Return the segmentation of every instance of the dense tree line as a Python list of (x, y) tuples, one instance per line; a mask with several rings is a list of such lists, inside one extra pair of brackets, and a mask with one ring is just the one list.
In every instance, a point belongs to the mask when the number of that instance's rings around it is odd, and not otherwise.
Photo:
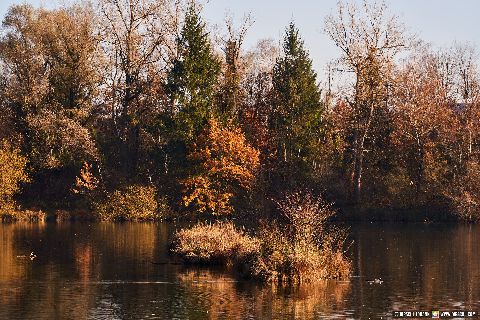
[[(200, 212), (210, 214), (269, 213), (274, 199), (289, 191), (309, 189), (322, 194), (339, 206), (367, 209), (418, 209), (426, 207), (452, 211), (469, 220), (480, 218), (479, 127), (479, 78), (475, 51), (468, 46), (456, 45), (449, 49), (437, 51), (406, 33), (404, 27), (383, 3), (339, 3), (338, 13), (326, 18), (325, 30), (340, 51), (334, 75), (344, 80), (337, 90), (320, 85), (307, 49), (294, 22), (286, 27), (282, 47), (277, 47), (272, 41), (262, 40), (250, 51), (241, 47), (251, 21), (247, 20), (237, 28), (227, 19), (225, 35), (214, 38), (202, 17), (199, 3), (168, 0), (99, 0), (92, 4), (81, 4), (49, 10), (24, 4), (11, 6), (3, 21), (0, 42), (0, 151), (1, 186), (8, 185), (8, 192), (0, 201), (11, 205), (21, 183), (22, 192), (16, 195), (18, 202), (26, 207), (55, 208), (107, 208), (102, 202), (123, 199), (156, 197), (151, 209), (168, 208), (174, 212)], [(149, 209), (142, 206), (142, 216), (150, 216)]]

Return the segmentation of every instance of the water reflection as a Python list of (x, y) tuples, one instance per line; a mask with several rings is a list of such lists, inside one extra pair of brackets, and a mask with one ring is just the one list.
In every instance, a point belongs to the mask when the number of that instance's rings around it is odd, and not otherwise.
[[(418, 309), (430, 310), (437, 309), (480, 309), (480, 226), (466, 225), (407, 225), (399, 227), (383, 226), (375, 226), (360, 228), (355, 232), (356, 244), (354, 252), (354, 262), (359, 284), (353, 284), (352, 301), (357, 301), (354, 309), (363, 311), (358, 315), (367, 317), (377, 314), (379, 309), (387, 310)], [(384, 279), (383, 285), (365, 285), (365, 279), (371, 279), (380, 277)]]
[[(56, 318), (89, 319), (317, 319), (343, 318), (364, 319), (388, 316), (391, 310), (408, 309), (480, 309), (480, 226), (415, 225), (401, 226), (369, 226), (352, 228), (354, 244), (351, 251), (354, 267), (354, 276), (350, 282), (326, 282), (298, 288), (276, 288), (239, 280), (220, 270), (186, 268), (173, 262), (167, 254), (168, 238), (175, 227), (164, 224), (17, 224), (0, 224), (0, 319), (49, 319)], [(381, 285), (368, 281), (382, 278)], [(32, 251), (37, 257), (30, 259)]]
[(192, 300), (187, 304), (195, 309), (201, 311), (211, 319), (240, 319), (246, 317), (257, 319), (278, 319), (281, 314), (281, 319), (310, 319), (317, 318), (321, 314), (330, 314), (334, 309), (344, 309), (344, 299), (349, 290), (349, 282), (342, 282), (328, 281), (313, 285), (303, 286), (299, 288), (279, 288), (270, 286), (254, 285), (237, 281), (221, 273), (217, 273), (210, 270), (187, 270), (179, 273), (180, 284), (188, 292), (194, 293)]

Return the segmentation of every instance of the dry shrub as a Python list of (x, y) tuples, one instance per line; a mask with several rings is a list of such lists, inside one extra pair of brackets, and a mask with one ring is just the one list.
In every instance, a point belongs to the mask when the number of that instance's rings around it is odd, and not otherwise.
[(327, 241), (321, 244), (314, 244), (307, 240), (299, 241), (295, 242), (288, 239), (285, 234), (278, 226), (264, 228), (260, 236), (261, 242), (261, 251), (254, 262), (252, 270), (252, 276), (268, 282), (273, 282), (283, 284), (296, 284), (312, 282), (327, 279), (345, 279), (349, 276), (351, 267), (350, 263), (346, 258), (342, 250), (338, 248), (339, 242), (343, 242), (343, 238), (336, 236), (330, 236), (335, 240), (333, 244)]
[(259, 243), (257, 239), (246, 234), (242, 229), (236, 228), (232, 222), (217, 222), (213, 224), (203, 223), (197, 224), (191, 228), (181, 230), (177, 232), (174, 239), (173, 252), (179, 255), (188, 263), (215, 264), (219, 264), (232, 265), (248, 259), (258, 251), (259, 247)]
[(335, 214), (335, 213), (330, 204), (325, 201), (321, 198), (314, 198), (311, 192), (297, 192), (286, 195), (285, 199), (277, 202), (277, 206), (282, 216), (287, 220), (288, 238), (296, 242), (301, 241), (305, 241), (314, 243), (318, 241), (317, 237), (322, 234), (322, 233), (325, 228), (327, 220)]
[(261, 251), (253, 265), (252, 274), (266, 281), (271, 281), (281, 283), (296, 283), (311, 282), (323, 279), (346, 279), (350, 273), (350, 263), (344, 255), (343, 251), (346, 235), (344, 230), (336, 228), (328, 228), (327, 221), (334, 213), (330, 205), (320, 198), (316, 200), (310, 192), (297, 192), (287, 196), (283, 201), (277, 203), (282, 216), (287, 220), (286, 228), (281, 228), (277, 225), (268, 226), (263, 228), (260, 234), (261, 246)]
[(19, 221), (28, 222), (42, 222), (46, 221), (47, 217), (46, 213), (40, 210), (35, 211), (29, 210), (11, 210), (11, 211), (0, 213), (0, 221), (5, 222), (15, 222)]
[(155, 188), (151, 186), (136, 185), (132, 185), (123, 189), (117, 190), (107, 196), (105, 200), (96, 204), (96, 211), (101, 220), (112, 221), (138, 221), (157, 220), (161, 218), (161, 212), (158, 211), (158, 205), (156, 197), (156, 192)]

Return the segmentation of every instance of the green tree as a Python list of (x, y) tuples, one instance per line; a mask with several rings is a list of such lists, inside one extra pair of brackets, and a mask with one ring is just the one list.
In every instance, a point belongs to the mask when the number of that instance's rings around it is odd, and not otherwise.
[(189, 140), (197, 134), (198, 134), (207, 121), (213, 114), (213, 106), (216, 88), (220, 71), (220, 61), (215, 55), (206, 30), (206, 26), (201, 17), (198, 9), (193, 2), (188, 8), (186, 13), (185, 20), (177, 45), (178, 57), (174, 59), (172, 67), (168, 74), (167, 85), (173, 107), (174, 112), (179, 111), (176, 114), (176, 122), (178, 126), (179, 133), (182, 138)]
[(274, 110), (272, 120), (272, 127), (276, 141), (278, 159), (285, 164), (289, 162), (288, 168), (296, 167), (300, 164), (313, 163), (311, 158), (314, 153), (316, 143), (325, 132), (325, 124), (323, 120), (324, 109), (319, 88), (316, 81), (316, 75), (312, 67), (312, 62), (296, 27), (292, 21), (286, 31), (283, 46), (283, 56), (277, 59), (273, 70)]

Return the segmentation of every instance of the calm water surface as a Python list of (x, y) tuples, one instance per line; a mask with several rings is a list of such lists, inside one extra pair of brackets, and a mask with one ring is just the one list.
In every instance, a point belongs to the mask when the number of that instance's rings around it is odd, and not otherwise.
[[(167, 253), (168, 238), (175, 227), (167, 224), (69, 224), (27, 224), (12, 224), (0, 224), (0, 319), (336, 319), (389, 319), (392, 310), (472, 309), (480, 311), (480, 226), (452, 225), (408, 225), (392, 226), (372, 225), (351, 227), (353, 243), (349, 252), (354, 265), (354, 274), (350, 282), (331, 281), (295, 289), (279, 289), (239, 280), (218, 270), (189, 268), (173, 264)], [(383, 282), (379, 284), (370, 281), (380, 278)]]

